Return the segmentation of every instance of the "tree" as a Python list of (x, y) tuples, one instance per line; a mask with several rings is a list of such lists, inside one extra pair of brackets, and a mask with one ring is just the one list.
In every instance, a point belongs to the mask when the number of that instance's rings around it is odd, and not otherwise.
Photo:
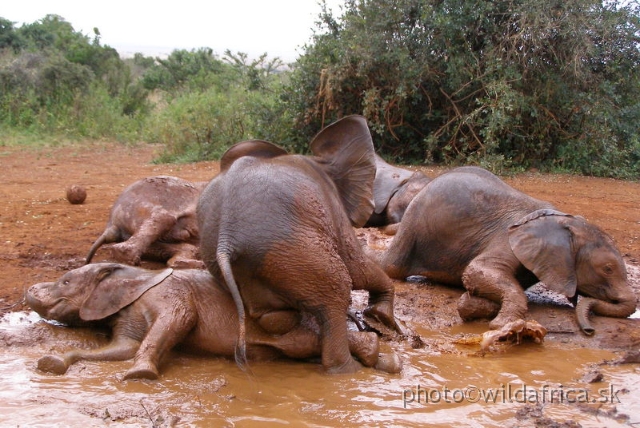
[[(11, 126), (26, 128), (33, 127), (50, 130), (61, 128), (67, 130), (71, 128), (85, 132), (87, 123), (96, 125), (95, 117), (89, 118), (92, 113), (98, 118), (118, 114), (132, 116), (146, 108), (146, 93), (139, 84), (133, 82), (128, 69), (112, 47), (100, 45), (100, 31), (95, 27), (93, 39), (73, 29), (72, 25), (58, 15), (48, 15), (42, 19), (16, 29), (11, 22), (0, 18), (0, 47), (12, 47), (13, 51), (1, 50), (2, 59), (0, 66), (0, 121)], [(89, 111), (88, 105), (92, 105), (93, 111)], [(103, 96), (108, 99), (95, 100)], [(99, 109), (109, 110), (107, 114)], [(105, 129), (115, 129), (106, 125)]]
[(4, 18), (0, 17), (0, 51), (6, 49), (10, 49), (14, 52), (18, 52), (25, 46), (25, 41), (16, 30), (14, 27), (14, 23)]
[(640, 135), (636, 124), (640, 118), (640, 53), (638, 49), (640, 30), (640, 7), (634, 3), (601, 2), (590, 0), (507, 0), (498, 2), (473, 0), (347, 0), (341, 17), (337, 18), (324, 6), (313, 40), (297, 63), (291, 82), (289, 101), (297, 113), (297, 127), (316, 129), (344, 114), (361, 113), (366, 116), (375, 135), (376, 146), (382, 153), (399, 161), (470, 162), (496, 167), (508, 165), (559, 167), (600, 175), (632, 174), (640, 171)]
[(159, 89), (170, 91), (183, 88), (187, 85), (201, 89), (208, 89), (213, 83), (209, 80), (216, 75), (222, 74), (227, 66), (217, 56), (211, 48), (201, 48), (199, 49), (190, 51), (182, 49), (172, 51), (166, 59), (156, 58), (156, 63), (148, 69), (143, 76), (143, 81), (145, 88), (152, 90)]

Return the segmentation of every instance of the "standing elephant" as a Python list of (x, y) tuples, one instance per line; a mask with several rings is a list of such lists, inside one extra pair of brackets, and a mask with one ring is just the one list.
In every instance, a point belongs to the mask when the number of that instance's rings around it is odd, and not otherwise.
[(241, 142), (230, 148), (221, 159), (220, 173), (204, 190), (197, 209), (203, 260), (214, 277), (227, 285), (236, 302), (240, 323), (240, 338), (238, 346), (238, 364), (243, 365), (245, 305), (250, 319), (258, 319), (265, 313), (276, 310), (294, 309), (314, 315), (320, 325), (322, 341), (322, 365), (330, 373), (355, 371), (360, 366), (349, 353), (346, 319), (352, 288), (369, 290), (369, 305), (365, 314), (399, 330), (393, 314), (394, 290), (393, 283), (374, 261), (365, 256), (357, 240), (353, 226), (362, 226), (370, 216), (373, 207), (372, 187), (375, 170), (374, 150), (366, 120), (360, 116), (349, 116), (324, 128), (311, 142), (312, 157), (288, 154), (282, 149), (268, 142), (256, 140)]
[(577, 293), (592, 297), (579, 300), (576, 309), (581, 328), (587, 333), (593, 333), (586, 316), (589, 309), (603, 316), (626, 317), (636, 310), (636, 297), (627, 281), (625, 264), (611, 238), (597, 227), (578, 217), (559, 212), (549, 203), (532, 198), (514, 189), (486, 170), (475, 167), (461, 167), (439, 176), (421, 191), (407, 211), (396, 235), (382, 261), (383, 268), (393, 278), (405, 278), (411, 275), (422, 275), (433, 281), (464, 286), (467, 291), (459, 303), (460, 314), (464, 319), (496, 315), (489, 327), (496, 329), (523, 318), (527, 310), (527, 299), (523, 289), (540, 280), (550, 289), (571, 298)]
[(166, 262), (169, 267), (184, 268), (204, 268), (204, 264), (199, 259), (198, 243), (199, 237), (195, 212), (198, 199), (207, 182), (193, 182), (170, 176), (156, 176), (142, 179), (132, 184), (124, 190), (113, 205), (106, 228), (100, 237), (93, 244), (86, 258), (86, 263), (90, 263), (96, 251), (104, 244), (118, 242), (110, 248), (116, 260), (127, 264), (138, 265), (143, 257)]
[[(65, 373), (70, 365), (80, 360), (123, 360), (134, 359), (133, 367), (126, 372), (125, 379), (138, 378), (156, 379), (159, 374), (158, 367), (171, 349), (178, 345), (184, 350), (228, 357), (233, 356), (238, 336), (238, 320), (235, 304), (225, 287), (216, 282), (206, 270), (196, 269), (174, 270), (170, 268), (157, 271), (113, 263), (93, 263), (68, 272), (55, 282), (35, 284), (26, 293), (26, 303), (43, 317), (71, 325), (101, 324), (112, 328), (112, 338), (110, 343), (99, 349), (73, 349), (60, 356), (47, 354), (38, 361), (38, 369), (59, 374)], [(248, 353), (252, 359), (270, 359), (283, 356), (300, 359), (316, 357), (320, 355), (320, 340), (317, 326), (294, 310), (268, 313), (250, 325), (251, 330)], [(399, 372), (399, 361), (393, 353), (379, 355), (378, 337), (375, 333), (350, 331), (348, 339), (350, 352), (365, 365), (391, 372)]]
[[(367, 221), (364, 227), (378, 227), (392, 225), (396, 224), (400, 222), (409, 204), (418, 193), (430, 182), (430, 178), (420, 171), (415, 172), (401, 168), (393, 166), (384, 161), (377, 153), (375, 156), (376, 168), (376, 174), (373, 186), (374, 206), (374, 211), (371, 216)], [(393, 228), (388, 229), (392, 234)]]

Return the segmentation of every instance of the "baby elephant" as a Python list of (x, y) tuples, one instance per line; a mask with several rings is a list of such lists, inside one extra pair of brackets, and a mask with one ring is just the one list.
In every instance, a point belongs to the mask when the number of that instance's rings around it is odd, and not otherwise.
[(559, 212), (549, 203), (535, 199), (514, 189), (486, 170), (475, 167), (461, 167), (446, 173), (434, 179), (418, 194), (408, 209), (396, 235), (383, 261), (384, 270), (393, 278), (403, 279), (411, 275), (421, 275), (438, 282), (464, 286), (468, 292), (460, 299), (459, 312), (463, 319), (495, 316), (490, 325), (496, 329), (522, 319), (527, 311), (527, 298), (523, 290), (540, 280), (551, 290), (572, 298), (578, 293), (587, 297), (578, 301), (577, 310), (579, 324), (586, 334), (594, 333), (586, 317), (590, 309), (603, 316), (626, 317), (636, 311), (636, 297), (627, 280), (625, 264), (612, 239), (600, 229), (580, 217)]
[(241, 323), (238, 348), (238, 363), (243, 365), (244, 339), (252, 337), (242, 329), (246, 319), (260, 317), (262, 313), (279, 308), (291, 308), (313, 316), (322, 327), (322, 364), (329, 373), (345, 373), (357, 371), (359, 366), (349, 351), (345, 314), (349, 307), (352, 289), (363, 289), (369, 291), (369, 304), (363, 313), (400, 332), (400, 328), (393, 314), (394, 285), (376, 263), (365, 255), (358, 242), (353, 228), (364, 224), (372, 212), (372, 191), (375, 168), (374, 150), (370, 132), (365, 118), (361, 116), (347, 116), (322, 129), (309, 145), (314, 156), (289, 154), (283, 149), (266, 141), (252, 140), (238, 143), (225, 152), (220, 161), (220, 174), (214, 178), (203, 192), (198, 205), (198, 226), (201, 233), (200, 247), (203, 259), (209, 270), (233, 295)]
[(112, 254), (117, 261), (138, 266), (142, 257), (166, 262), (169, 267), (184, 268), (204, 268), (203, 262), (199, 260), (198, 243), (199, 238), (195, 210), (199, 197), (207, 182), (190, 182), (173, 176), (156, 176), (140, 179), (126, 188), (113, 205), (106, 228), (100, 237), (93, 244), (86, 258), (86, 263), (90, 263), (96, 251), (104, 244), (118, 242), (112, 248)]
[[(214, 281), (208, 271), (196, 269), (174, 270), (170, 268), (156, 271), (114, 263), (94, 263), (67, 272), (55, 282), (34, 284), (26, 293), (27, 304), (44, 318), (58, 321), (71, 326), (104, 324), (112, 328), (112, 341), (107, 345), (97, 349), (73, 349), (60, 356), (50, 355), (41, 358), (38, 363), (39, 370), (60, 374), (65, 373), (70, 365), (79, 360), (123, 360), (134, 359), (133, 367), (125, 374), (124, 379), (139, 378), (156, 379), (159, 373), (158, 368), (164, 356), (177, 345), (187, 351), (230, 357), (234, 355), (238, 334), (238, 319), (234, 301), (226, 289)], [(305, 319), (298, 311), (273, 311), (246, 325), (251, 331), (247, 348), (249, 359), (260, 360), (282, 357), (305, 359), (320, 356), (321, 348), (319, 331), (312, 319)], [(349, 332), (349, 345), (351, 352), (365, 365), (389, 372), (398, 372), (401, 366), (395, 354), (379, 354), (378, 336), (371, 332)]]

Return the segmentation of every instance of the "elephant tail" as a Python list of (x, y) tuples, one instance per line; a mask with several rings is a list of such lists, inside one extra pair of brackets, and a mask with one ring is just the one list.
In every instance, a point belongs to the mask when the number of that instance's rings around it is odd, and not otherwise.
[(239, 324), (238, 336), (238, 340), (235, 352), (235, 358), (236, 362), (241, 369), (245, 370), (247, 366), (246, 345), (246, 334), (245, 311), (243, 301), (241, 296), (231, 268), (230, 255), (226, 252), (218, 250), (216, 254), (216, 259), (222, 275), (233, 298), (237, 308)]
[(85, 264), (89, 264), (98, 248), (105, 244), (117, 242), (121, 239), (120, 230), (115, 226), (109, 225), (98, 239), (94, 242), (89, 251), (87, 255), (85, 260)]

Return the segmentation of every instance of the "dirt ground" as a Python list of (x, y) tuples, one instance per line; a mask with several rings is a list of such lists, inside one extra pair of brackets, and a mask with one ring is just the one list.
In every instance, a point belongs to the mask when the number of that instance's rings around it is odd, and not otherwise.
[[(81, 266), (92, 243), (101, 233), (106, 223), (111, 205), (126, 186), (141, 178), (154, 175), (174, 175), (191, 181), (208, 181), (218, 172), (218, 162), (204, 162), (189, 164), (152, 164), (160, 148), (149, 145), (130, 147), (117, 144), (91, 144), (86, 146), (39, 149), (0, 148), (0, 195), (3, 201), (0, 207), (0, 258), (3, 266), (0, 284), (0, 313), (25, 309), (23, 295), (26, 289), (34, 283), (53, 280), (69, 269)], [(580, 214), (613, 236), (628, 264), (632, 284), (640, 295), (640, 183), (600, 178), (530, 173), (504, 178), (511, 185), (535, 197), (552, 202), (558, 209), (571, 214)], [(440, 328), (460, 323), (454, 306), (461, 291), (433, 285), (397, 283), (397, 312), (401, 318), (416, 315), (416, 300), (424, 294), (419, 309), (425, 318), (422, 325)], [(84, 204), (72, 205), (65, 199), (66, 187), (78, 183), (86, 188), (88, 195)], [(360, 237), (376, 250), (383, 247), (389, 242), (375, 230), (360, 230)], [(424, 172), (433, 178), (444, 169), (424, 167)], [(640, 343), (640, 334), (637, 327), (629, 338), (632, 344)], [(94, 262), (108, 260), (108, 252), (99, 250)], [(558, 334), (566, 334), (565, 325), (556, 328)], [(622, 328), (616, 324), (611, 329)]]

